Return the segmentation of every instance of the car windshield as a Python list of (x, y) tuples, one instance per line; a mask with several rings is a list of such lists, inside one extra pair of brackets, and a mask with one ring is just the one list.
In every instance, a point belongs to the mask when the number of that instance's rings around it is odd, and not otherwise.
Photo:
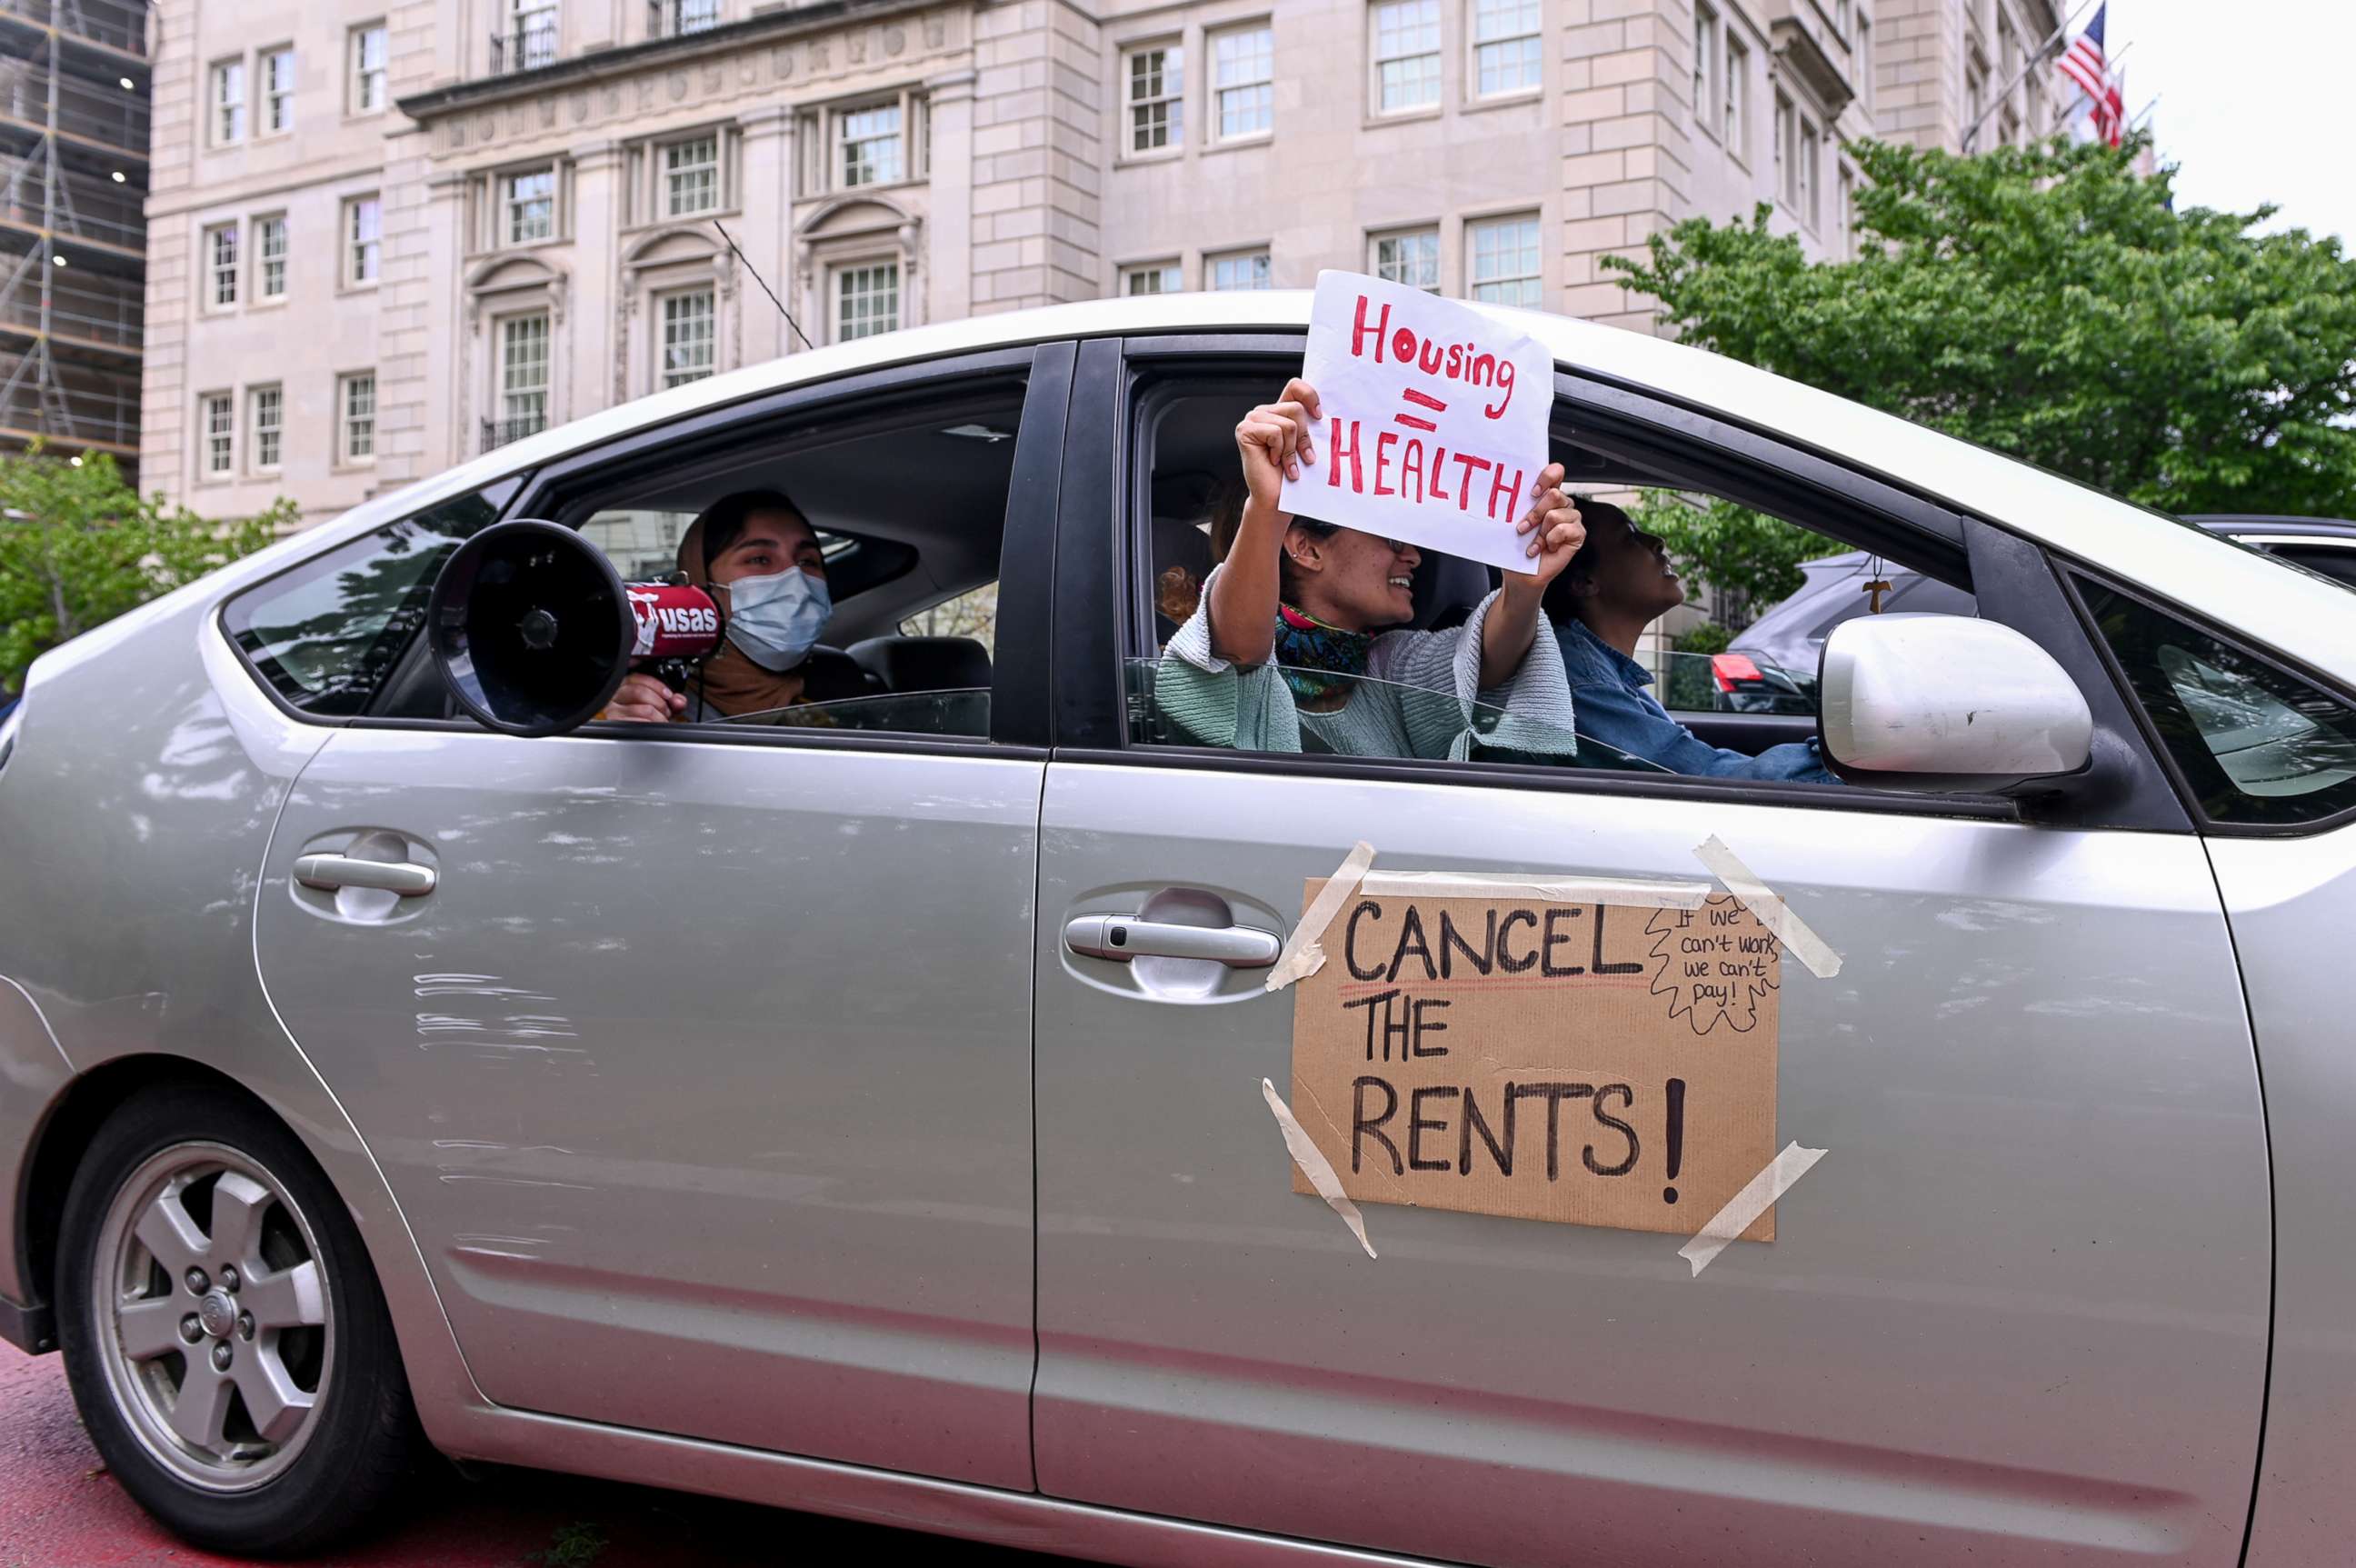
[(1805, 717), (1817, 714), (1815, 671), (1803, 673), (1785, 667), (1760, 650), (1730, 650), (1713, 654), (1672, 650), (1639, 660), (1654, 667), (1656, 693), (1663, 705), (1674, 712), (1714, 712), (1751, 713)]

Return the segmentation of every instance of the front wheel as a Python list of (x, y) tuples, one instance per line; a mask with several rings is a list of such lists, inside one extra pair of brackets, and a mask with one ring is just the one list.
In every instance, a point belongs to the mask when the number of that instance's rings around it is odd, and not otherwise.
[(169, 1529), (208, 1548), (249, 1554), (306, 1552), (359, 1525), (398, 1482), (421, 1445), (388, 1315), (353, 1225), (324, 1176), (286, 1129), (249, 1102), (221, 1090), (172, 1087), (134, 1095), (101, 1127), (77, 1172), (64, 1208), (58, 1284), (62, 1347), (75, 1399), (96, 1446), (125, 1489)]

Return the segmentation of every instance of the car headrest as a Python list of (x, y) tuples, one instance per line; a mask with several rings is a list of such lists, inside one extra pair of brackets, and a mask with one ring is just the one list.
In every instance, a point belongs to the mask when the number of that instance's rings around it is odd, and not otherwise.
[(1151, 524), (1154, 575), (1158, 578), (1162, 573), (1173, 565), (1185, 569), (1198, 583), (1207, 576), (1212, 563), (1210, 541), (1205, 529), (1195, 521), (1183, 518), (1156, 516)]
[(823, 645), (815, 645), (797, 669), (804, 675), (803, 700), (817, 703), (854, 699), (876, 693), (883, 689), (880, 681), (859, 661), (841, 650)]
[[(1427, 550), (1423, 554), (1413, 577), (1412, 590), (1415, 612), (1408, 625), (1417, 629), (1431, 629), (1451, 611), (1470, 612), (1492, 589), (1488, 569), (1474, 561)], [(1460, 623), (1464, 616), (1458, 614), (1449, 624)]]
[(894, 693), (988, 688), (991, 682), (990, 654), (982, 643), (970, 638), (946, 636), (898, 636), (870, 639), (851, 644), (849, 655)]

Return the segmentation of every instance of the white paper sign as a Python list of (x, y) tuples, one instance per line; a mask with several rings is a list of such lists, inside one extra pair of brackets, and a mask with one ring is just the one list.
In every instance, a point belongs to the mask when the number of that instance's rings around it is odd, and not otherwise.
[(1395, 539), (1515, 571), (1528, 571), (1527, 539), (1515, 533), (1547, 456), (1547, 429), (1553, 392), (1551, 357), (1534, 338), (1462, 304), (1368, 276), (1328, 270), (1318, 276), (1303, 373), (1321, 398), (1323, 419), (1311, 428), (1317, 461), (1283, 485), (1280, 505), (1288, 512)]

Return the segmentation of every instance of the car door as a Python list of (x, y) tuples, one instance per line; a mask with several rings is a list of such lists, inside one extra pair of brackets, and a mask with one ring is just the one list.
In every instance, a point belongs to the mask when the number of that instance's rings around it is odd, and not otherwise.
[[(263, 866), (256, 947), (272, 1003), (369, 1143), (416, 1236), (476, 1383), (497, 1405), (1004, 1487), (1028, 1487), (1033, 1288), (1029, 951), (1044, 750), (1019, 741), (1044, 693), (1019, 646), (1001, 649), (989, 736), (875, 734), (849, 725), (647, 728), (609, 724), (548, 739), (490, 734), (468, 721), (374, 720), (340, 729), (294, 784)], [(677, 470), (694, 497), (772, 480), (742, 466), (808, 461), (817, 491), (875, 495), (885, 593), (921, 591), (932, 551), (1003, 553), (1000, 606), (1012, 626), (1042, 614), (1046, 550), (1071, 350), (1057, 346), (878, 373), (652, 431), (541, 472), (510, 510), (544, 515), (646, 492)], [(322, 854), (413, 864), (432, 875), (423, 897), (311, 887), (290, 874), (298, 857)], [(960, 498), (941, 463), (1005, 464), (1003, 519)], [(848, 474), (824, 456), (879, 423), (924, 435)], [(856, 562), (834, 564), (838, 592), (862, 583)], [(935, 438), (963, 421), (992, 439)], [(904, 528), (932, 530), (911, 564)], [(833, 513), (803, 500), (822, 531)]]
[[(1040, 1359), (1034, 1428), (1040, 1487), (1054, 1496), (1454, 1561), (1766, 1563), (2233, 1563), (2248, 1508), (2267, 1351), (2268, 1168), (2252, 1047), (2226, 928), (2203, 854), (2035, 549), (1814, 457), (1629, 392), (1562, 378), (1558, 436), (1742, 478), (1766, 504), (1804, 502), (1961, 548), (1984, 615), (2021, 624), (2078, 676), (2101, 725), (2108, 804), (2038, 822), (1993, 799), (1132, 745), (1113, 667), (1146, 644), (1138, 547), (1104, 520), (1135, 513), (1155, 466), (1151, 392), (1194, 360), (1280, 386), (1300, 345), (1167, 340), (1084, 349), (1074, 404), (1119, 420), (1093, 471), (1066, 464), (1056, 656), (1058, 739), (1043, 804), (1037, 960)], [(1721, 839), (1840, 954), (1837, 978), (1785, 965), (1774, 1138), (1829, 1151), (1780, 1205), (1774, 1241), (1736, 1246), (1696, 1276), (1669, 1236), (1372, 1204), (1373, 1260), (1317, 1197), (1299, 1195), (1260, 1081), (1290, 1082), (1291, 995), (1262, 993), (1263, 970), (1084, 955), (1066, 937), (1069, 921), (1154, 909), (1185, 923), (1289, 931), (1308, 878), (1331, 875), (1359, 839), (1386, 868), (1694, 880), (1709, 837)]]

